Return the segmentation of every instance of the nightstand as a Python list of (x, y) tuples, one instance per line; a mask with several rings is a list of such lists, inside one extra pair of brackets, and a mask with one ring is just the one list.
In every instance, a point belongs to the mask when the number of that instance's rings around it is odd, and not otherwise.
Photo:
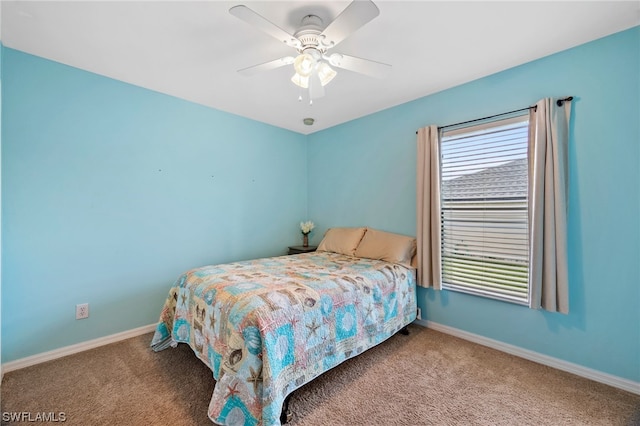
[(317, 248), (317, 246), (311, 246), (311, 245), (306, 247), (304, 246), (289, 246), (288, 249), (288, 255), (298, 254), (305, 253), (314, 252)]

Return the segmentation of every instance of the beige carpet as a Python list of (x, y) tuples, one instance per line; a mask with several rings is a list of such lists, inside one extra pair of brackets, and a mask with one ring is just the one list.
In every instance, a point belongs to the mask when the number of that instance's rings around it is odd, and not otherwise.
[[(640, 425), (640, 396), (629, 393), (418, 326), (410, 326), (410, 336), (398, 335), (357, 357), (344, 363), (295, 392), (291, 398), (292, 426), (374, 425)], [(210, 370), (200, 362), (185, 344), (156, 354), (148, 348), (152, 334), (148, 334), (46, 363), (7, 373), (1, 387), (2, 424), (26, 424), (6, 422), (7, 412), (29, 412), (33, 418), (37, 413), (64, 412), (67, 425), (212, 425), (207, 416), (207, 408), (214, 384)]]

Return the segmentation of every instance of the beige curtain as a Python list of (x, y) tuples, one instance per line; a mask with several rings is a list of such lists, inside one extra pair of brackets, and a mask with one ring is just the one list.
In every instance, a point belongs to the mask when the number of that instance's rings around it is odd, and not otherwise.
[(568, 314), (567, 228), (568, 162), (569, 121), (571, 109), (571, 101), (565, 101), (558, 105), (556, 100), (548, 98), (540, 101), (530, 111), (529, 158), (529, 216), (530, 250), (530, 308), (541, 309)]
[(441, 289), (441, 255), (440, 248), (441, 244), (440, 225), (440, 164), (439, 131), (436, 125), (418, 129), (417, 142), (417, 281), (419, 286)]

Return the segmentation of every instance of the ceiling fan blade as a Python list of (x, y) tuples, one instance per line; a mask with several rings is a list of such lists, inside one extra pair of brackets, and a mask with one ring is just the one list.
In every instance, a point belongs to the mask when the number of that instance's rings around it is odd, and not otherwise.
[(311, 100), (319, 98), (324, 96), (325, 92), (324, 88), (321, 83), (320, 77), (319, 77), (317, 69), (314, 69), (309, 78), (309, 96)]
[(288, 56), (271, 61), (249, 67), (238, 70), (238, 74), (239, 73), (246, 76), (251, 76), (261, 72), (271, 70), (283, 66), (293, 64), (295, 58)]
[(371, 0), (354, 0), (340, 13), (334, 21), (330, 23), (326, 29), (321, 33), (324, 37), (323, 43), (329, 48), (336, 45), (346, 38), (352, 33), (379, 15), (379, 9)]
[(328, 57), (329, 63), (334, 66), (366, 75), (377, 78), (384, 78), (390, 73), (392, 66), (388, 64), (337, 53), (334, 53)]
[(265, 33), (292, 47), (297, 48), (301, 44), (295, 37), (268, 20), (251, 9), (244, 5), (238, 5), (229, 9), (229, 13), (264, 32)]

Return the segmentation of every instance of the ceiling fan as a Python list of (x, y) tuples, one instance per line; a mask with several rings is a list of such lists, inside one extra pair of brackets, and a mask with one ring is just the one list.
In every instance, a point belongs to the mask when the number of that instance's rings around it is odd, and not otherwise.
[(338, 74), (332, 67), (341, 68), (381, 79), (390, 71), (391, 65), (339, 53), (327, 53), (333, 48), (355, 31), (379, 15), (379, 8), (370, 0), (354, 0), (330, 23), (325, 27), (321, 18), (312, 14), (305, 15), (300, 26), (292, 35), (246, 6), (238, 5), (228, 10), (231, 14), (295, 49), (299, 53), (296, 57), (288, 56), (239, 70), (242, 75), (253, 75), (260, 72), (293, 64), (295, 72), (291, 80), (295, 84), (309, 91), (310, 104), (315, 99), (324, 96), (324, 87)]

